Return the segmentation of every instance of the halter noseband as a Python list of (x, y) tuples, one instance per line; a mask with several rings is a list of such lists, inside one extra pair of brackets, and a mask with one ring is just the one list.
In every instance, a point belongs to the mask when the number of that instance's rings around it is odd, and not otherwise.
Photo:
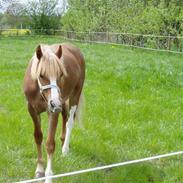
[(47, 101), (47, 100), (44, 95), (43, 92), (43, 91), (48, 89), (55, 88), (57, 89), (59, 93), (61, 93), (60, 89), (57, 85), (55, 82), (55, 84), (51, 84), (45, 85), (43, 86), (40, 81), (38, 76), (37, 78), (38, 84), (40, 91), (41, 96), (42, 96), (46, 103)]

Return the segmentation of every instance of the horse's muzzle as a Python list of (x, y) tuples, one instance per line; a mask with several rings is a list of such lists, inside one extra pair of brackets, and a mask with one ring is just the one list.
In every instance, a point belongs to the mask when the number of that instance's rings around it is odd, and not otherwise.
[(50, 110), (52, 113), (61, 112), (62, 110), (61, 106), (60, 108), (51, 108)]
[(57, 112), (61, 112), (62, 111), (62, 107), (60, 102), (51, 100), (50, 101), (48, 105), (49, 107), (49, 111), (53, 113)]

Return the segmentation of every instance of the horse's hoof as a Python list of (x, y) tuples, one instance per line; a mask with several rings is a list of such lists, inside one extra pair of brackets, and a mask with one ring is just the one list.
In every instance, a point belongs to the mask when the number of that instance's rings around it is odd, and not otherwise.
[(35, 174), (35, 178), (38, 178), (45, 177), (45, 173), (43, 172), (36, 172)]

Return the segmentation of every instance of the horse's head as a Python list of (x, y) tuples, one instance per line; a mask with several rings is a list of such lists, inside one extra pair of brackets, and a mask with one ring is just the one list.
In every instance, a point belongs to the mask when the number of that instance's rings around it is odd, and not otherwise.
[(66, 73), (65, 69), (63, 65), (63, 60), (61, 59), (62, 55), (62, 49), (61, 44), (55, 52), (47, 45), (39, 45), (36, 50), (35, 56), (35, 59), (32, 64), (31, 73), (33, 77), (33, 78), (37, 79), (38, 84), (40, 91), (40, 93), (44, 100), (47, 104), (48, 106), (48, 110), (51, 112), (58, 112), (62, 110), (61, 86), (61, 80), (62, 76)]

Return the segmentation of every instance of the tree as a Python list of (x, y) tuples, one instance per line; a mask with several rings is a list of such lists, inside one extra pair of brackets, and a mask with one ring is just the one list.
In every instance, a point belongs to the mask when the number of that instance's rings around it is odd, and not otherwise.
[(183, 34), (183, 23), (182, 19), (183, 5), (183, 0), (127, 0), (102, 0), (98, 1), (94, 0), (84, 0), (86, 1), (78, 0), (68, 0), (68, 10), (62, 19), (63, 28), (67, 30), (80, 31), (98, 31), (107, 32), (105, 31), (114, 32), (124, 32), (144, 34), (151, 34), (172, 35), (176, 36), (177, 35)]
[(38, 29), (44, 31), (45, 33), (49, 33), (49, 30), (47, 29), (58, 29), (60, 26), (59, 21), (60, 23), (61, 14), (62, 16), (65, 7), (59, 6), (58, 0), (49, 0), (51, 1), (45, 0), (47, 1), (43, 0), (34, 1), (32, 0), (28, 2), (26, 10), (26, 14), (31, 17), (32, 23), (31, 27), (34, 29)]
[(23, 22), (22, 15), (22, 11), (24, 8), (23, 4), (22, 4), (18, 2), (12, 2), (12, 3), (8, 5), (4, 14), (7, 18), (7, 22), (10, 26), (11, 24), (11, 27), (15, 28), (22, 27)]
[(0, 12), (2, 12), (6, 11), (6, 8), (10, 5), (14, 3), (18, 3), (18, 0), (0, 0)]
[(12, 3), (8, 5), (5, 12), (8, 14), (12, 15), (13, 16), (17, 16), (21, 15), (22, 11), (23, 13), (24, 5), (22, 3), (16, 2), (12, 2)]

